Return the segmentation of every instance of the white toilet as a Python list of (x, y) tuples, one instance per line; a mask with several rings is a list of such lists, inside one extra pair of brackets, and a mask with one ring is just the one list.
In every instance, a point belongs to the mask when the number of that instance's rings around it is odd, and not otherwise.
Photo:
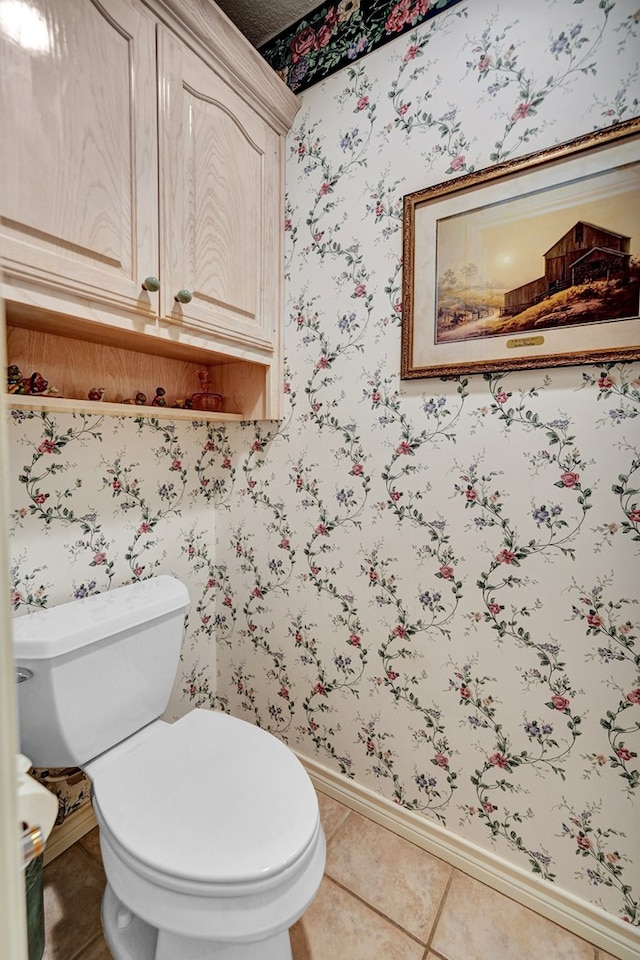
[(219, 712), (196, 709), (172, 725), (158, 719), (167, 705), (179, 659), (188, 594), (184, 585), (173, 577), (162, 576), (15, 619), (13, 627), (18, 686), (20, 747), (36, 767), (80, 765), (91, 778), (107, 885), (103, 901), (103, 928), (114, 960), (291, 960), (288, 928), (301, 916), (317, 892), (325, 866), (325, 844), (315, 792), (303, 766), (282, 742), (254, 725)]

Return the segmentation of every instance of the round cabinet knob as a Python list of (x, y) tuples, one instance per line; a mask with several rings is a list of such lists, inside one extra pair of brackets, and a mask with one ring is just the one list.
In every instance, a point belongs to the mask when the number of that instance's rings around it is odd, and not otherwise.
[(189, 303), (192, 299), (192, 293), (187, 289), (181, 289), (174, 297), (175, 301), (184, 304)]
[(160, 283), (158, 279), (152, 276), (145, 278), (142, 284), (142, 289), (143, 289), (149, 292), (157, 292), (160, 288)]

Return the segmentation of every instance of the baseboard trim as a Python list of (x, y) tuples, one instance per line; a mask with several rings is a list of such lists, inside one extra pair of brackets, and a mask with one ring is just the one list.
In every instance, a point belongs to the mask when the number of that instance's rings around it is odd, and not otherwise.
[(54, 828), (46, 844), (44, 855), (45, 866), (62, 853), (97, 825), (95, 817), (91, 803), (87, 802), (65, 818), (63, 822)]
[(640, 935), (638, 930), (591, 904), (558, 887), (539, 878), (443, 828), (439, 825), (403, 808), (325, 767), (317, 761), (296, 753), (318, 790), (431, 853), (468, 875), (493, 888), (621, 960), (637, 960), (640, 953)]

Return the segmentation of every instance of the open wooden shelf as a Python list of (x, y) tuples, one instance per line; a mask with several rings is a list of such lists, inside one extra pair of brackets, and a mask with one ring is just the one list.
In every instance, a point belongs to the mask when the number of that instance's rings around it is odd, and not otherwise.
[(220, 422), (241, 421), (246, 418), (241, 414), (181, 409), (177, 408), (83, 400), (78, 400), (48, 396), (24, 395), (8, 394), (7, 399), (8, 408), (53, 413), (78, 413), (107, 416), (130, 417), (146, 417), (174, 421), (216, 421)]
[[(53, 387), (58, 389), (60, 396), (7, 394), (8, 407), (17, 409), (126, 417), (154, 417), (162, 420), (235, 421), (259, 419), (267, 371), (262, 365), (241, 360), (222, 362), (218, 354), (195, 350), (192, 358), (183, 346), (179, 356), (169, 356), (78, 338), (81, 327), (70, 336), (46, 332), (32, 324), (14, 323), (9, 312), (7, 327), (7, 363), (17, 365), (25, 379), (37, 371)], [(206, 372), (214, 390), (223, 396), (221, 411), (213, 412), (173, 407), (175, 403), (201, 391), (199, 374), (202, 370)], [(167, 406), (151, 406), (157, 386), (166, 390)], [(135, 396), (138, 392), (144, 393), (149, 402), (146, 406), (122, 402)], [(94, 388), (105, 388), (104, 401), (90, 401), (87, 394)], [(138, 337), (136, 347), (147, 343), (152, 351), (159, 349), (152, 337)]]

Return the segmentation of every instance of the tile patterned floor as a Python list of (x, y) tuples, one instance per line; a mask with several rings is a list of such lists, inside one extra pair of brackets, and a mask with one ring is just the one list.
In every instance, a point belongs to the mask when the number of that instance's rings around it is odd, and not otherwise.
[[(325, 877), (315, 901), (290, 932), (294, 960), (523, 960), (615, 960), (608, 954), (464, 874), (329, 797), (319, 794), (320, 809), (328, 845)], [(100, 904), (104, 881), (97, 827), (48, 865), (44, 872), (44, 888), (47, 943), (43, 960), (112, 960), (100, 928)]]

